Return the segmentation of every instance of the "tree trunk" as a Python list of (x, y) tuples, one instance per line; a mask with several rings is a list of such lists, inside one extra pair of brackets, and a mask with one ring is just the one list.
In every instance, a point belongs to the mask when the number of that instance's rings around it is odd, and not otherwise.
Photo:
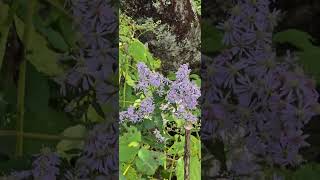
[[(155, 1), (147, 0), (121, 0), (121, 8), (124, 13), (137, 20), (151, 18), (155, 21), (161, 21), (161, 25), (166, 25), (169, 32), (164, 32), (158, 33), (154, 32), (155, 38), (145, 40), (145, 44), (150, 42), (149, 48), (154, 55), (162, 60), (164, 73), (170, 70), (176, 70), (181, 64), (188, 63), (194, 67), (199, 67), (200, 59), (200, 37), (201, 39), (200, 31), (200, 18), (194, 6), (193, 0), (159, 0)], [(162, 36), (158, 34), (166, 34)]]

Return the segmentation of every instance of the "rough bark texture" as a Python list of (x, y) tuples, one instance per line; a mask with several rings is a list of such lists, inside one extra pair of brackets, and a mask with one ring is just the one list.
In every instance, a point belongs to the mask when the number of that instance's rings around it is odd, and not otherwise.
[(151, 18), (155, 21), (161, 21), (161, 25), (158, 30), (160, 33), (154, 32), (153, 36), (149, 36), (142, 41), (148, 43), (151, 51), (154, 55), (162, 60), (162, 67), (164, 72), (168, 72), (170, 70), (176, 70), (180, 64), (188, 63), (192, 66), (198, 65), (200, 62), (200, 25), (199, 20), (200, 18), (191, 0), (158, 0), (154, 1), (148, 0), (121, 0), (122, 4), (121, 9), (129, 16), (137, 20), (141, 20)]

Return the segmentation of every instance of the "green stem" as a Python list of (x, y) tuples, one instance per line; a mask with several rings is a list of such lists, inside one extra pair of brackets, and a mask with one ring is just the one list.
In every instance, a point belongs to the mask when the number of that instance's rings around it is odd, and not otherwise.
[(76, 141), (80, 141), (84, 140), (84, 137), (72, 137), (60, 135), (54, 135), (38, 133), (30, 133), (24, 132), (21, 134), (20, 132), (9, 130), (0, 130), (0, 136), (22, 136), (24, 138), (38, 139), (51, 140), (67, 140)]
[(131, 166), (135, 160), (137, 156), (136, 154), (134, 158), (132, 161), (131, 161), (125, 170), (123, 174), (125, 176), (129, 170)]
[(29, 45), (30, 35), (31, 30), (32, 26), (32, 20), (34, 8), (36, 1), (37, 0), (30, 0), (28, 4), (28, 7), (26, 17), (24, 32), (23, 37), (24, 52), (22, 61), (19, 68), (18, 92), (17, 106), (18, 114), (17, 125), (16, 127), (18, 132), (17, 137), (16, 152), (16, 156), (22, 156), (23, 154), (23, 134), (24, 120), (25, 106), (24, 108), (25, 103), (25, 99), (26, 71), (26, 56)]

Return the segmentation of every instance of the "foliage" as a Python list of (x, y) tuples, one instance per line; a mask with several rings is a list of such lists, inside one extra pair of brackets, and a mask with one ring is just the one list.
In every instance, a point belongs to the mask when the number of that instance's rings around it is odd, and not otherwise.
[[(154, 71), (160, 68), (160, 60), (154, 58), (148, 49), (148, 47), (137, 39), (143, 33), (151, 30), (157, 25), (156, 23), (139, 25), (129, 17), (120, 13), (120, 70), (121, 74), (120, 83), (120, 104), (121, 110), (133, 108), (135, 109), (142, 105), (149, 95), (152, 97), (155, 108), (152, 114), (137, 123), (133, 123), (129, 121), (124, 121), (120, 128), (120, 168), (122, 178), (130, 179), (159, 178), (171, 179), (175, 177), (179, 179), (183, 179), (183, 173), (184, 132), (184, 121), (174, 116), (172, 112), (161, 108), (160, 106), (165, 104), (166, 99), (155, 91), (161, 89), (161, 84), (158, 88), (145, 89), (140, 86), (142, 78), (154, 76), (162, 83), (170, 80), (161, 81), (162, 76)], [(192, 164), (192, 179), (200, 179), (200, 144), (199, 135), (192, 137), (192, 154), (191, 158)], [(193, 73), (190, 77), (200, 86), (200, 77)], [(195, 123), (194, 134), (198, 134), (199, 127), (199, 123)], [(146, 67), (150, 69), (150, 72), (145, 72), (141, 78), (141, 73), (144, 72)], [(175, 75), (171, 76), (170, 81), (176, 79)], [(197, 115), (201, 112), (197, 109)], [(141, 66), (142, 62), (146, 66)], [(138, 89), (147, 91), (137, 91)], [(165, 93), (168, 90), (164, 88)], [(121, 112), (120, 114), (120, 122), (121, 120)]]

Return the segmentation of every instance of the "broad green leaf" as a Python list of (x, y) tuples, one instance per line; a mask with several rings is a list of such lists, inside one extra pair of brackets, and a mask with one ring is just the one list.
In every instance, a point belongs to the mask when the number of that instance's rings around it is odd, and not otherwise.
[(320, 48), (316, 47), (312, 48), (310, 48), (298, 53), (297, 54), (299, 58), (299, 62), (303, 65), (305, 71), (312, 74), (319, 83), (320, 81)]
[(145, 148), (141, 148), (138, 153), (138, 157), (139, 157), (136, 161), (136, 166), (138, 171), (146, 175), (153, 175), (156, 171), (159, 166), (163, 165), (163, 164), (165, 160), (165, 156), (163, 153), (155, 151), (151, 151)]
[(51, 28), (47, 28), (49, 29), (46, 29), (45, 33), (48, 39), (48, 40), (50, 43), (54, 48), (65, 52), (65, 50), (66, 52), (69, 48), (65, 41), (59, 32), (55, 31)]
[[(79, 149), (83, 148), (84, 142), (85, 141), (81, 141), (73, 140), (75, 141), (69, 140), (62, 140), (57, 144), (56, 148), (58, 153), (64, 157), (68, 157), (68, 156), (65, 152), (69, 150), (75, 149)], [(85, 137), (87, 130), (84, 126), (79, 124), (68, 128), (63, 131), (62, 134), (63, 136), (70, 137), (78, 138)]]
[[(46, 74), (50, 76), (55, 76), (60, 75), (63, 73), (63, 69), (57, 64), (59, 58), (59, 54), (51, 50), (47, 47), (47, 42), (44, 37), (43, 37), (38, 33), (35, 31), (33, 27), (31, 28), (30, 37), (31, 35), (30, 40), (31, 41), (30, 46), (28, 50), (27, 59), (41, 72)], [(24, 23), (17, 17), (15, 17), (15, 23), (19, 37), (21, 38), (23, 37), (24, 29)]]
[[(200, 160), (196, 157), (192, 156), (190, 159), (190, 180), (197, 180), (201, 179), (201, 164)], [(182, 157), (178, 159), (177, 163), (176, 172), (177, 180), (184, 180), (184, 161), (183, 157)]]
[(120, 169), (121, 171), (120, 175), (120, 179), (121, 179), (121, 175), (123, 180), (135, 180), (140, 179), (140, 178), (136, 170), (135, 170), (133, 165), (131, 164), (122, 163)]
[(132, 142), (138, 143), (141, 142), (141, 135), (140, 131), (136, 130), (138, 129), (134, 127), (130, 127), (128, 130), (128, 132), (123, 134), (119, 139), (119, 144), (120, 162), (128, 162), (132, 161), (137, 154), (139, 150), (139, 146), (130, 146)]
[(69, 17), (70, 18), (72, 17), (70, 13), (69, 15), (69, 13), (64, 7), (63, 2), (65, 1), (55, 0), (47, 0), (48, 4), (49, 3), (54, 7), (60, 11), (64, 13), (65, 17)]
[(318, 164), (307, 164), (298, 169), (297, 171), (293, 173), (293, 177), (292, 175), (293, 180), (319, 180), (320, 178), (320, 165)]
[(294, 29), (290, 29), (285, 31), (277, 33), (274, 37), (274, 41), (281, 43), (288, 43), (298, 48), (300, 50), (297, 54), (299, 58), (299, 62), (303, 65), (305, 71), (312, 74), (319, 83), (320, 79), (320, 47), (314, 46), (312, 43), (313, 38), (308, 33)]
[(137, 61), (141, 61), (146, 62), (147, 60), (147, 52), (146, 48), (142, 42), (141, 42), (137, 39), (133, 39), (133, 41), (129, 44), (128, 48), (128, 52), (130, 56), (131, 56)]
[(202, 24), (202, 35), (201, 33), (202, 39), (201, 46), (202, 52), (207, 53), (212, 53), (220, 50), (224, 47), (222, 43), (223, 35), (219, 30), (212, 25), (206, 21), (204, 21), (200, 24)]
[(63, 36), (66, 41), (69, 45), (70, 47), (74, 47), (76, 43), (76, 40), (77, 34), (73, 28), (71, 24), (72, 24), (72, 21), (68, 20), (65, 18), (61, 17), (59, 20), (59, 28), (62, 33)]
[(312, 43), (309, 41), (313, 39), (312, 38), (308, 33), (294, 29), (289, 29), (284, 31), (276, 33), (274, 37), (274, 41), (276, 42), (283, 43), (289, 43), (295, 46), (301, 50), (306, 50), (313, 47)]
[[(68, 118), (66, 114), (63, 110), (57, 110), (50, 106), (49, 102), (50, 98), (50, 90), (48, 82), (49, 78), (42, 73), (38, 72), (34, 66), (28, 62), (27, 64), (26, 87), (25, 111), (24, 130), (25, 132), (34, 133), (42, 133), (50, 135), (57, 135), (64, 131), (68, 127), (75, 125)], [(59, 140), (49, 140), (45, 139), (41, 140), (35, 139), (25, 138), (24, 143), (24, 152), (28, 154), (38, 153), (40, 148), (43, 146), (48, 146), (54, 149)]]
[[(91, 104), (88, 108), (87, 113), (87, 114), (83, 116), (87, 116), (88, 119), (93, 122), (100, 122), (104, 121), (104, 118), (100, 116), (97, 112), (92, 106)], [(83, 118), (84, 120), (84, 117)]]
[(1, 2), (0, 3), (0, 71), (1, 69), (3, 60), (5, 53), (6, 48), (7, 40), (8, 35), (10, 26), (8, 25), (12, 23), (7, 22), (7, 20), (9, 9), (8, 5), (6, 5)]

